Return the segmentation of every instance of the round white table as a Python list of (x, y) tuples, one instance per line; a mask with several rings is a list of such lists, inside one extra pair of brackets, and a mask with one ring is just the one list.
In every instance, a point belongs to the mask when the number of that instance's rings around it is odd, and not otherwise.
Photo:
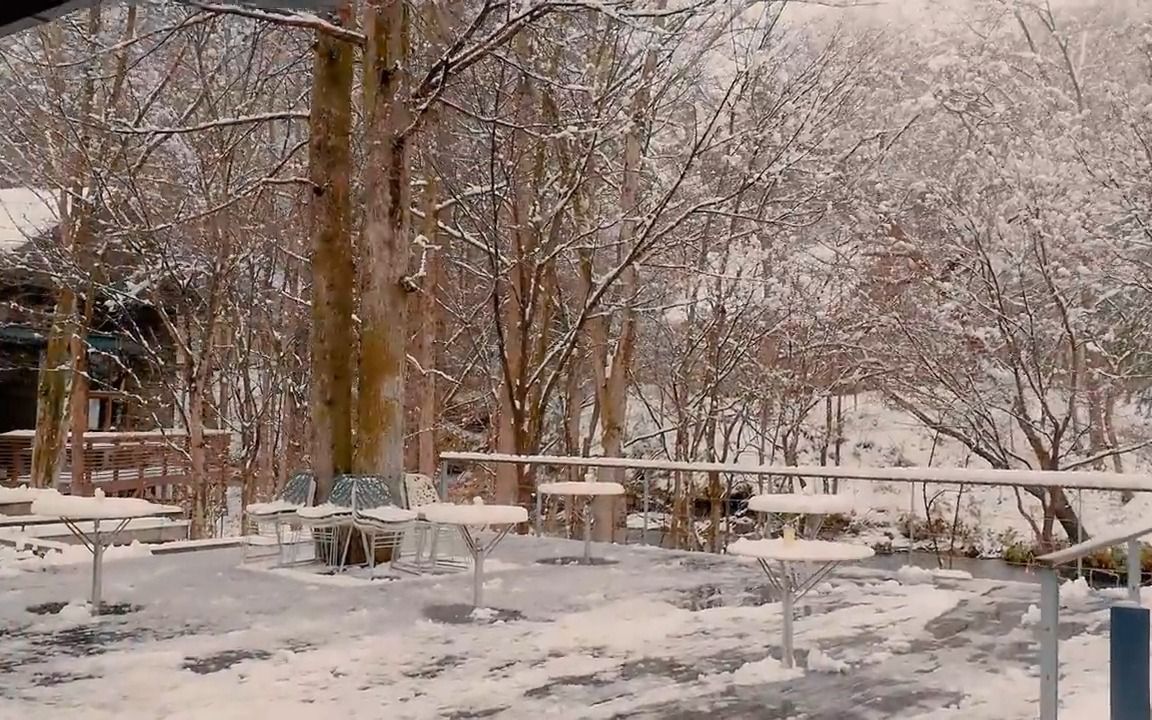
[[(90, 602), (90, 614), (100, 615), (102, 598), (102, 563), (105, 549), (112, 545), (131, 520), (139, 518), (169, 516), (183, 513), (182, 509), (176, 506), (163, 505), (136, 498), (105, 497), (98, 488), (94, 497), (62, 495), (57, 493), (37, 495), (31, 506), (33, 514), (58, 518), (89, 550), (93, 557)], [(100, 532), (103, 521), (113, 528), (110, 532)], [(80, 523), (92, 523), (92, 529), (89, 533)]]
[[(728, 546), (729, 554), (755, 558), (768, 577), (770, 584), (781, 594), (783, 631), (782, 636), (782, 662), (785, 667), (793, 667), (793, 610), (795, 601), (801, 598), (841, 563), (860, 561), (873, 556), (874, 552), (871, 547), (849, 543), (814, 540), (778, 538), (757, 540), (740, 539)], [(793, 583), (790, 564), (796, 562), (815, 563), (818, 569), (799, 585)], [(773, 571), (772, 562), (780, 564), (780, 572)]]
[[(418, 507), (419, 516), (429, 522), (439, 525), (456, 526), (474, 561), (473, 607), (482, 607), (483, 593), (483, 561), (515, 525), (529, 520), (527, 510), (519, 506), (476, 504), (457, 504), (438, 503)], [(474, 534), (473, 530), (493, 526), (497, 534), (484, 545)]]
[(589, 498), (584, 509), (584, 544), (583, 561), (586, 565), (591, 563), (591, 499), (600, 496), (620, 496), (625, 494), (625, 489), (621, 484), (614, 482), (581, 481), (579, 482), (561, 482), (540, 484), (537, 488), (537, 536), (541, 535), (541, 526), (543, 514), (543, 503), (542, 499), (544, 495), (561, 495), (573, 497), (579, 496)]

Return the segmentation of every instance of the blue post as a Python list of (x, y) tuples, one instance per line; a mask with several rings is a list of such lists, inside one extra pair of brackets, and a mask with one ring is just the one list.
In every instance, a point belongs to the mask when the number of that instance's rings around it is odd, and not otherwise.
[(1110, 653), (1110, 694), (1111, 720), (1152, 720), (1150, 708), (1149, 659), (1149, 611), (1143, 608), (1129, 605), (1119, 605), (1111, 607)]

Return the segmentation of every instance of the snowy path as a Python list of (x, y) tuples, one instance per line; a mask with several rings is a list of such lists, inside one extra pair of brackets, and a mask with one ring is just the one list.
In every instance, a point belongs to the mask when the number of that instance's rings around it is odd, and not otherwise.
[[(270, 572), (238, 567), (240, 552), (225, 550), (114, 561), (107, 566), (107, 599), (143, 605), (135, 611), (90, 621), (70, 607), (55, 615), (35, 615), (26, 608), (84, 596), (84, 572), (69, 566), (4, 578), (10, 588), (0, 598), (0, 717), (145, 719), (358, 718), (734, 718), (831, 720), (1032, 719), (1038, 693), (1031, 628), (1020, 622), (1038, 593), (1035, 585), (947, 579), (906, 585), (874, 571), (845, 569), (811, 596), (796, 623), (800, 670), (786, 671), (772, 657), (780, 632), (779, 604), (766, 603), (767, 585), (755, 566), (735, 559), (640, 549), (606, 548), (615, 565), (580, 567), (539, 564), (538, 559), (575, 552), (578, 544), (513, 537), (496, 553), (485, 593), (490, 603), (522, 615), (508, 622), (442, 623), (427, 618), (446, 614), (445, 603), (468, 602), (470, 575), (389, 582), (307, 576), (302, 571)], [(1065, 610), (1067, 720), (1106, 715), (1105, 679), (1084, 670), (1107, 656), (1101, 598), (1073, 596), (1076, 607)]]

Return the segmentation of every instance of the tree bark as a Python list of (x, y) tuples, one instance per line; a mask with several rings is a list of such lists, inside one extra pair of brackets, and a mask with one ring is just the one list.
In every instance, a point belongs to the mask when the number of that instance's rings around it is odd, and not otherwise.
[(437, 375), (435, 371), (437, 363), (436, 348), (440, 324), (437, 294), (439, 282), (440, 251), (436, 248), (438, 236), (438, 214), (436, 209), (438, 190), (438, 179), (430, 166), (426, 175), (427, 184), (424, 193), (424, 221), (423, 225), (425, 270), (419, 302), (420, 322), (416, 355), (422, 372), (419, 401), (418, 424), (418, 471), (429, 477), (435, 477), (437, 458)]
[(84, 437), (89, 421), (88, 397), (89, 393), (88, 361), (87, 344), (84, 339), (91, 324), (94, 307), (94, 295), (95, 289), (90, 287), (85, 303), (83, 319), (80, 325), (80, 332), (73, 335), (72, 342), (73, 366), (73, 378), (70, 402), (71, 430), (71, 481), (70, 492), (74, 495), (91, 496), (94, 489), (86, 470)]
[(41, 488), (54, 486), (57, 476), (64, 447), (72, 357), (71, 352), (72, 337), (76, 334), (76, 297), (72, 288), (62, 287), (59, 293), (52, 327), (40, 367), (38, 380), (36, 424), (31, 469), (31, 486)]
[[(353, 324), (354, 298), (351, 280), (355, 272), (350, 229), (350, 137), (354, 47), (342, 40), (318, 31), (315, 41), (309, 156), (312, 195), (310, 204), (312, 245), (312, 270), (311, 337), (312, 373), (310, 394), (312, 437), (311, 464), (317, 480), (316, 501), (327, 500), (335, 474), (351, 471), (353, 450), (352, 422), (353, 418), (352, 394), (355, 335)], [(352, 17), (350, 4), (343, 5), (339, 18), (346, 26)]]
[(404, 378), (406, 362), (407, 294), (404, 283), (409, 267), (410, 221), (410, 171), (406, 132), (410, 115), (405, 103), (408, 51), (406, 4), (401, 0), (369, 0), (364, 7), (364, 28), (367, 40), (363, 76), (366, 147), (364, 181), (365, 213), (361, 245), (361, 265), (359, 274), (361, 330), (357, 408), (357, 442), (353, 467), (358, 473), (403, 474), (404, 450)]

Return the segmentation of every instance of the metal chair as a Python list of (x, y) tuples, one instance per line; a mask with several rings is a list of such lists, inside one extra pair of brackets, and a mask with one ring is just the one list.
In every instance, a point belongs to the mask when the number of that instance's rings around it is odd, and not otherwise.
[(280, 565), (295, 561), (295, 554), (301, 535), (301, 528), (296, 518), (296, 511), (300, 508), (309, 506), (313, 501), (316, 486), (314, 477), (310, 471), (301, 471), (291, 475), (277, 496), (270, 502), (249, 504), (244, 510), (245, 541), (243, 558), (245, 562), (255, 558), (272, 557), (271, 553), (254, 554), (254, 548), (272, 546), (273, 540), (276, 550), (275, 555)]

